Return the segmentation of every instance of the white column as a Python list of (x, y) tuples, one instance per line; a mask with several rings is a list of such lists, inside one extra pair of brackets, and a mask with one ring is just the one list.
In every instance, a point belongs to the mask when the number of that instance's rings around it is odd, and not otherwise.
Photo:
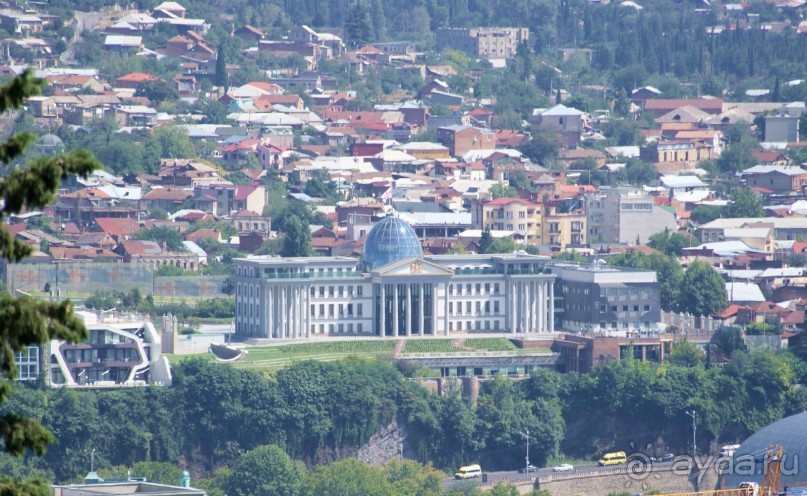
[(287, 320), (288, 320), (286, 308), (286, 288), (282, 286), (278, 288), (279, 293), (278, 297), (279, 297), (279, 331), (279, 338), (285, 338), (286, 334)]
[(411, 336), (412, 332), (412, 328), (411, 324), (412, 318), (411, 283), (407, 283), (406, 288), (406, 320), (405, 331), (407, 337)]
[(287, 338), (294, 338), (294, 302), (291, 285), (285, 288), (286, 296), (286, 312), (288, 325), (287, 328)]
[(312, 318), (310, 306), (310, 288), (304, 286), (305, 296), (305, 305), (304, 310), (306, 317), (305, 322), (306, 320), (306, 337), (311, 338), (311, 320)]
[(527, 292), (525, 304), (525, 308), (527, 313), (527, 323), (525, 333), (531, 333), (534, 328), (534, 322), (535, 316), (532, 310), (532, 303), (535, 298), (535, 292), (534, 281), (528, 281), (526, 284)]
[(539, 296), (537, 302), (538, 317), (539, 317), (538, 323), (537, 332), (545, 332), (546, 326), (546, 315), (544, 311), (543, 303), (546, 299), (546, 288), (544, 282), (539, 282)]
[(398, 315), (399, 311), (398, 298), (399, 297), (398, 292), (398, 284), (396, 283), (393, 287), (393, 295), (394, 299), (393, 304), (393, 318), (394, 316), (393, 325), (393, 336), (398, 338), (399, 334), (399, 322)]
[(274, 293), (271, 286), (266, 287), (266, 337), (270, 339), (274, 337), (273, 334), (275, 319), (274, 309), (275, 303), (273, 299)]
[(418, 334), (422, 336), (424, 335), (424, 326), (425, 322), (424, 313), (424, 294), (425, 284), (418, 284), (418, 297), (419, 313), (419, 317)]
[(381, 301), (380, 310), (380, 327), (379, 332), (381, 337), (385, 337), (385, 284), (381, 283), (380, 285), (380, 297)]
[(541, 300), (541, 315), (543, 315), (542, 320), (541, 332), (545, 332), (549, 329), (548, 322), (549, 324), (548, 316), (549, 312), (546, 310), (549, 310), (549, 288), (547, 288), (547, 283), (544, 283), (544, 296)]
[(511, 323), (510, 330), (511, 333), (515, 334), (517, 330), (517, 313), (516, 309), (517, 289), (517, 285), (514, 281), (510, 285), (510, 312), (509, 319)]
[[(432, 317), (432, 335), (437, 336), (439, 331), (438, 308), (438, 283), (434, 283), (431, 287), (431, 291), (432, 301), (431, 305)], [(444, 331), (445, 335), (448, 336), (448, 327), (446, 324)]]
[(548, 315), (549, 323), (548, 328), (550, 333), (554, 333), (554, 286), (553, 281), (548, 281), (549, 291), (549, 310)]

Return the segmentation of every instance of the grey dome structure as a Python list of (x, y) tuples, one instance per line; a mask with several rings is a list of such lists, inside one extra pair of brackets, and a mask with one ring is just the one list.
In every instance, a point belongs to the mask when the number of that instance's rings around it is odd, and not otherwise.
[(412, 258), (423, 259), (423, 252), (417, 235), (412, 227), (407, 223), (399, 218), (390, 216), (383, 219), (376, 224), (367, 235), (363, 246), (362, 260), (366, 270), (371, 270), (402, 260)]
[(52, 155), (60, 153), (64, 150), (64, 143), (59, 137), (53, 134), (46, 134), (40, 138), (36, 146), (39, 152), (45, 154)]
[(807, 487), (807, 472), (803, 472), (799, 465), (807, 462), (807, 412), (786, 417), (763, 428), (746, 439), (734, 453), (726, 481), (725, 488), (736, 488), (740, 483), (745, 481), (756, 482), (761, 484), (764, 478), (765, 454), (771, 445), (783, 445), (783, 458), (781, 464), (781, 490), (785, 487)]

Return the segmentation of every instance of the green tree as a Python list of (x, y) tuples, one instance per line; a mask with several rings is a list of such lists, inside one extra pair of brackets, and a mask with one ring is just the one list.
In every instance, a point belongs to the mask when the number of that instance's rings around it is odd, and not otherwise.
[(337, 198), (336, 183), (330, 179), (327, 169), (316, 170), (313, 175), (306, 181), (304, 191), (306, 194), (315, 198), (321, 198), (328, 202), (334, 201)]
[(651, 270), (656, 272), (660, 287), (660, 299), (661, 307), (666, 311), (678, 311), (680, 297), (684, 276), (684, 271), (675, 259), (659, 253), (648, 255), (638, 252), (630, 252), (609, 258), (609, 264), (615, 266)]
[(523, 144), (520, 149), (527, 157), (534, 161), (545, 165), (556, 160), (561, 146), (555, 131), (551, 127), (532, 126), (530, 130), (531, 138)]
[(154, 145), (155, 145), (160, 158), (192, 158), (196, 156), (191, 142), (186, 129), (180, 127), (175, 125), (161, 126), (154, 130), (152, 136)]
[(442, 494), (442, 482), (446, 474), (433, 468), (431, 464), (423, 465), (411, 460), (398, 460), (392, 459), (383, 468), (384, 475), (393, 488), (392, 494), (403, 496), (438, 496)]
[(493, 245), (493, 239), (490, 227), (488, 226), (482, 230), (479, 246), (479, 254), (485, 254), (490, 253)]
[(682, 286), (683, 290), (680, 295), (679, 304), (680, 310), (694, 315), (712, 315), (726, 308), (728, 304), (725, 282), (713, 267), (696, 259), (685, 271)]
[(368, 465), (354, 458), (347, 458), (325, 466), (319, 466), (309, 474), (305, 482), (303, 494), (307, 496), (386, 496), (393, 494), (391, 486), (380, 469)]
[(514, 485), (501, 482), (497, 482), (492, 488), (484, 493), (487, 496), (519, 496), (520, 494), (518, 488)]
[(225, 93), (228, 89), (229, 85), (229, 75), (227, 71), (226, 51), (224, 44), (220, 44), (218, 48), (216, 61), (215, 74), (215, 84), (220, 87), (224, 88)]
[(154, 227), (142, 229), (135, 234), (134, 239), (154, 241), (163, 246), (169, 251), (176, 252), (182, 252), (187, 251), (184, 245), (184, 239), (178, 230), (167, 226), (156, 226)]
[[(73, 315), (71, 302), (67, 301), (52, 303), (26, 297), (16, 298), (4, 292), (0, 294), (0, 341), (3, 351), (0, 355), (0, 406), (6, 402), (14, 388), (13, 380), (18, 375), (13, 353), (34, 344), (43, 344), (53, 339), (75, 342), (86, 338), (87, 334), (82, 322)], [(54, 201), (60, 179), (72, 173), (84, 177), (100, 166), (88, 151), (81, 150), (58, 156), (40, 156), (25, 167), (15, 168), (0, 181), (0, 197), (3, 201), (0, 211), (0, 257), (11, 262), (17, 262), (31, 254), (31, 248), (15, 238), (3, 226), (2, 218), (28, 210), (39, 209)], [(54, 437), (35, 420), (14, 411), (5, 411), (0, 417), (0, 432), (4, 451), (19, 458), (27, 449), (41, 457)], [(32, 71), (26, 71), (22, 75), (12, 79), (0, 87), (0, 112), (19, 109), (28, 98), (40, 94), (44, 85), (43, 81), (35, 79)], [(41, 479), (16, 480), (0, 476), (0, 493), (18, 496), (44, 496), (50, 494), (51, 488)], [(22, 156), (28, 146), (36, 142), (36, 135), (24, 133), (11, 136), (0, 147), (0, 161), (7, 164)]]
[(273, 495), (284, 496), (300, 496), (302, 489), (302, 484), (305, 477), (305, 469), (302, 463), (293, 460), (279, 447), (272, 445), (265, 445), (256, 448), (240, 456), (234, 469), (225, 486), (226, 494), (234, 496)]
[(285, 235), (281, 252), (281, 256), (286, 257), (307, 257), (312, 255), (311, 232), (307, 224), (305, 224), (297, 217), (291, 219), (287, 219), (285, 223)]
[(702, 363), (702, 359), (701, 352), (695, 344), (690, 342), (685, 339), (682, 339), (675, 342), (674, 346), (669, 358), (671, 364), (681, 366), (693, 367)]
[(499, 183), (493, 185), (490, 189), (491, 198), (495, 199), (507, 197), (516, 198), (518, 197), (518, 191), (514, 187), (510, 186), (505, 186)]
[(179, 98), (179, 94), (177, 90), (167, 82), (162, 80), (148, 80), (139, 84), (136, 89), (135, 96), (148, 98), (153, 105), (158, 105), (165, 101), (174, 101)]
[(723, 208), (721, 212), (723, 217), (728, 218), (749, 218), (764, 217), (765, 215), (761, 200), (758, 194), (748, 188), (735, 188), (730, 194), (730, 203)]
[(711, 206), (698, 206), (692, 211), (691, 220), (702, 225), (721, 217), (723, 210), (721, 207)]
[(675, 232), (670, 232), (665, 229), (664, 231), (657, 233), (650, 237), (648, 244), (652, 248), (662, 252), (666, 255), (669, 256), (677, 257), (681, 255), (683, 248), (691, 245), (691, 239), (688, 237)]
[(372, 31), (370, 15), (366, 5), (358, 1), (349, 13), (345, 25), (345, 30), (347, 41), (357, 48), (364, 46), (371, 41)]

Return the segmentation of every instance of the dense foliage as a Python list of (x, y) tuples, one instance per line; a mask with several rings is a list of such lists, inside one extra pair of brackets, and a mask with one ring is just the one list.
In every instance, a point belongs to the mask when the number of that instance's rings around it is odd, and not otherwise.
[[(30, 410), (23, 405), (12, 402), (10, 408), (6, 403), (14, 388), (12, 381), (17, 375), (15, 352), (56, 339), (74, 342), (84, 339), (87, 333), (81, 321), (73, 315), (70, 301), (48, 302), (26, 297), (17, 298), (2, 290), (0, 294), (0, 411), (0, 445), (3, 455), (21, 456), (25, 453), (43, 454), (54, 436), (40, 425), (36, 418), (29, 417)], [(44, 207), (54, 200), (61, 180), (70, 173), (84, 177), (100, 166), (89, 152), (82, 150), (59, 156), (43, 156), (22, 167), (16, 167), (0, 180), (0, 262), (17, 262), (32, 254), (32, 248), (13, 236), (3, 225), (3, 220), (8, 216)], [(44, 85), (43, 81), (34, 78), (32, 70), (22, 74), (0, 87), (0, 113), (19, 110), (29, 97), (39, 95)], [(42, 496), (50, 494), (50, 489), (42, 479), (19, 480), (40, 475), (34, 472), (22, 472), (0, 470), (0, 494), (20, 496)], [(0, 145), (0, 164), (6, 166), (23, 157), (26, 149), (38, 139), (32, 133), (19, 133), (11, 136)]]
[[(22, 387), (1, 410), (24, 411), (53, 431), (59, 441), (42, 460), (27, 457), (24, 462), (0, 457), (0, 466), (18, 474), (52, 474), (58, 482), (82, 476), (88, 471), (90, 449), (96, 449), (95, 460), (102, 470), (142, 462), (185, 461), (196, 478), (205, 474), (212, 485), (218, 469), (227, 465), (239, 474), (253, 463), (273, 463), (296, 478), (300, 471), (281, 452), (312, 466), (333, 461), (352, 453), (380, 428), (396, 420), (408, 429), (405, 456), (449, 470), (476, 461), (488, 469), (513, 469), (523, 463), (524, 432), (530, 431), (531, 459), (538, 466), (562, 452), (569, 457), (594, 458), (603, 451), (656, 444), (659, 450), (685, 451), (691, 438), (684, 410), (695, 409), (704, 420), (698, 431), (698, 443), (705, 451), (711, 442), (733, 441), (789, 413), (805, 409), (807, 395), (791, 386), (805, 376), (805, 364), (792, 356), (734, 351), (728, 367), (709, 369), (683, 349), (674, 362), (661, 365), (626, 360), (602, 364), (586, 375), (539, 371), (524, 382), (498, 378), (484, 384), (475, 408), (450, 389), (446, 396), (432, 395), (385, 362), (352, 360), (338, 363), (301, 362), (268, 377), (195, 358), (176, 366), (174, 387), (110, 391), (47, 390)], [(275, 484), (269, 476), (253, 475), (255, 485)], [(248, 460), (241, 457), (244, 452), (255, 453)], [(221, 484), (237, 492), (223, 477)], [(591, 412), (597, 412), (597, 421), (592, 423)]]

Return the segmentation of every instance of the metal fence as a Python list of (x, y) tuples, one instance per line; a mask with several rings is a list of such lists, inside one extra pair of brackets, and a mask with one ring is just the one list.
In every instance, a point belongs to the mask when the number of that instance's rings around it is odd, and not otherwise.
[(3, 283), (12, 291), (21, 291), (34, 294), (44, 291), (47, 284), (53, 292), (58, 290), (60, 298), (82, 298), (97, 292), (129, 291), (136, 288), (144, 295), (152, 295), (156, 297), (195, 298), (212, 298), (225, 296), (220, 292), (227, 276), (181, 276), (177, 277), (157, 276), (154, 268), (146, 264), (54, 262), (50, 263), (34, 263), (6, 264), (0, 268)]

